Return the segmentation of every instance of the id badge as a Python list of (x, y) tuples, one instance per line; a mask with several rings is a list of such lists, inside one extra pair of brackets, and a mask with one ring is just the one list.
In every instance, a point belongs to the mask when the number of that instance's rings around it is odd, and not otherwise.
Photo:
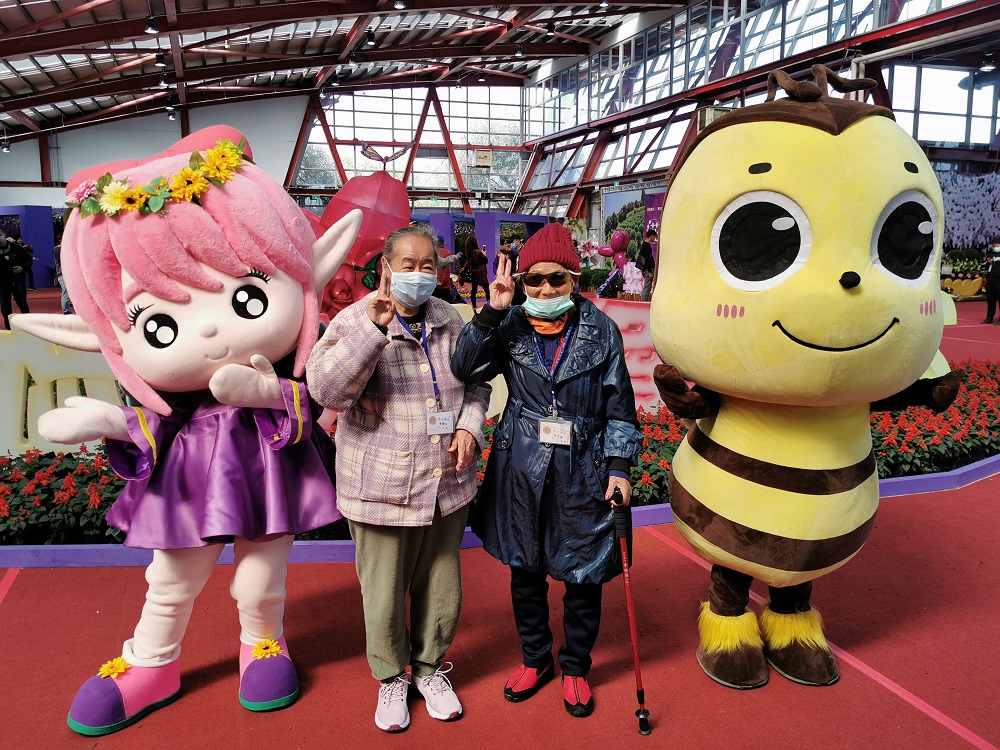
[(431, 412), (427, 414), (426, 430), (428, 435), (437, 435), (450, 434), (454, 432), (454, 416), (452, 411), (439, 411), (437, 412)]
[(559, 445), (570, 445), (572, 434), (572, 423), (562, 419), (554, 418), (550, 419), (539, 420), (539, 442), (544, 444)]

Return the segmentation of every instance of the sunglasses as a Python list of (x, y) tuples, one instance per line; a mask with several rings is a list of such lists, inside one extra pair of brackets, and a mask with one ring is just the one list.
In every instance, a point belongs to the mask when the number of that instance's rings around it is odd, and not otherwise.
[(521, 274), (521, 278), (524, 285), (533, 288), (537, 288), (542, 286), (547, 281), (550, 286), (554, 288), (560, 287), (573, 278), (573, 274), (569, 272), (554, 272), (549, 274), (533, 273), (527, 273)]

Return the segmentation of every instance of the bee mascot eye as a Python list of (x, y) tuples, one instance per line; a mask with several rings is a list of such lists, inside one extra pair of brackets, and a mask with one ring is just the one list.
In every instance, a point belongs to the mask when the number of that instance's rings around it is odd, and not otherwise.
[(739, 197), (728, 205), (720, 215), (713, 230), (713, 236), (718, 238), (713, 244), (713, 257), (720, 275), (730, 283), (741, 288), (752, 288), (756, 285), (739, 282), (774, 282), (763, 286), (772, 286), (786, 278), (805, 262), (811, 239), (811, 231), (805, 214), (795, 202), (779, 194), (765, 191), (756, 191)]
[(938, 215), (934, 204), (923, 195), (914, 191), (908, 191), (889, 202), (876, 224), (873, 236), (872, 258), (874, 263), (900, 279), (911, 281), (922, 279), (928, 270), (935, 249), (935, 236)]

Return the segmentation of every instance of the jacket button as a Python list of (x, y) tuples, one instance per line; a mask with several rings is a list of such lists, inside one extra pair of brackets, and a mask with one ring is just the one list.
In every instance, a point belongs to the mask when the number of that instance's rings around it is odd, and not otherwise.
[(439, 468), (435, 468), (431, 474), (435, 477), (440, 477), (442, 474), (442, 470)]
[(422, 363), (419, 367), (420, 372), (425, 373), (429, 372), (430, 368), (429, 364), (426, 363)]
[(435, 406), (436, 405), (436, 401), (432, 398), (428, 398), (425, 403), (427, 407), (431, 408)]
[(441, 438), (440, 435), (436, 434), (430, 437), (430, 441), (435, 444), (440, 443)]

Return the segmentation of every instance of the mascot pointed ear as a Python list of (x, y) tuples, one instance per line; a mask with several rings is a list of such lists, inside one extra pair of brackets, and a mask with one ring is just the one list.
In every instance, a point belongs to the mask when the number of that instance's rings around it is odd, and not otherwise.
[(313, 245), (314, 263), (314, 287), (319, 294), (335, 274), (349, 253), (360, 230), (364, 215), (361, 210), (355, 208), (333, 224)]
[(48, 342), (65, 347), (88, 352), (100, 352), (99, 339), (78, 315), (47, 314), (21, 314), (11, 316), (11, 327), (19, 330)]

